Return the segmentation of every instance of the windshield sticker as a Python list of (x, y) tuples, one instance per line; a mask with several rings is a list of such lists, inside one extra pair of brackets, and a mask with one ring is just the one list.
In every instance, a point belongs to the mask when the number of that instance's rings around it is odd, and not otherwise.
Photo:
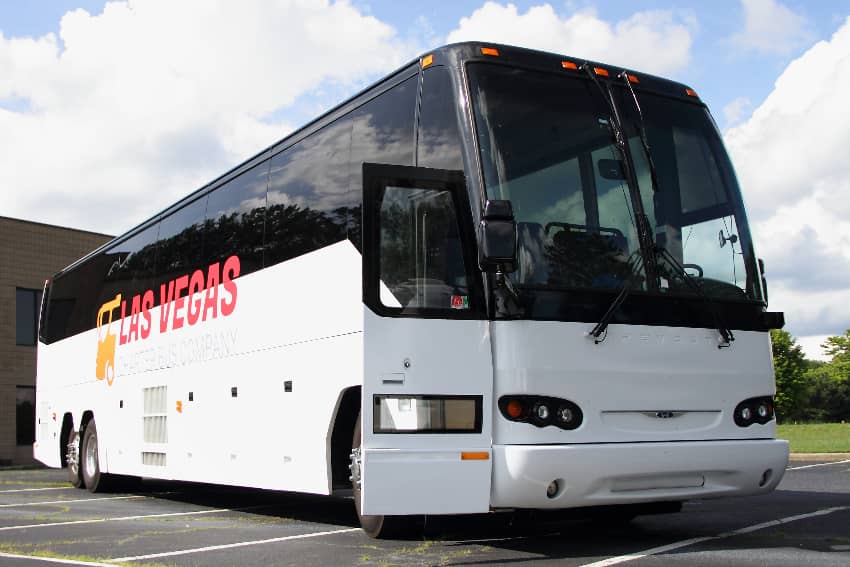
[(469, 309), (469, 305), (468, 296), (464, 295), (451, 295), (451, 309)]

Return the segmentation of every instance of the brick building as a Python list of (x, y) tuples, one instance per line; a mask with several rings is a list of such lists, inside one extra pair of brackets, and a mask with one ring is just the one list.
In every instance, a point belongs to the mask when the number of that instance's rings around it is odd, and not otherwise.
[(4, 217), (0, 217), (0, 465), (33, 463), (32, 444), (34, 435), (35, 373), (38, 313), (44, 280), (77, 259), (111, 239), (106, 235)]

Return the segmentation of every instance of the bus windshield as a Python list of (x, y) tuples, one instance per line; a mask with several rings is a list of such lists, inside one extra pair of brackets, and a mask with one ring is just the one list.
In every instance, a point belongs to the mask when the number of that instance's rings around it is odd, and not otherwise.
[[(469, 65), (468, 72), (487, 198), (511, 200), (518, 228), (517, 271), (510, 277), (526, 296), (538, 291), (573, 290), (616, 292), (628, 282), (637, 295), (695, 296), (700, 288), (710, 299), (724, 301), (761, 301), (762, 295), (751, 241), (738, 186), (714, 124), (704, 105), (636, 90), (643, 117), (642, 123), (633, 97), (624, 84), (609, 84), (622, 123), (626, 152), (617, 149), (611, 110), (601, 89), (581, 73), (563, 75), (481, 63)], [(640, 247), (636, 216), (642, 207), (650, 228), (651, 246)], [(643, 124), (657, 180), (653, 183), (648, 157), (640, 138)], [(629, 187), (629, 155), (637, 187)]]

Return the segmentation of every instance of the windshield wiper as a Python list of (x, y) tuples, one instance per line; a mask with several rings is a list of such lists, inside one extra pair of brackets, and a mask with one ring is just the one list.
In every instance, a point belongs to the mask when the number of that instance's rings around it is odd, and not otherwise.
[[(708, 305), (714, 319), (716, 328), (721, 336), (721, 341), (717, 348), (728, 348), (735, 339), (734, 334), (724, 325), (718, 312), (716, 302), (707, 295), (704, 290), (688, 273), (675, 257), (665, 247), (653, 246), (655, 254), (659, 254), (668, 261), (675, 271)], [(637, 123), (641, 144), (645, 154), (649, 168), (653, 192), (657, 192), (659, 189), (657, 173), (650, 148), (646, 131), (645, 122), (639, 101), (626, 71), (624, 70), (619, 73), (618, 77), (624, 82), (632, 97), (638, 118)]]
[[(594, 340), (594, 344), (598, 344), (604, 341), (607, 336), (607, 328), (616, 311), (628, 296), (633, 288), (641, 263), (642, 259), (638, 256), (638, 261), (633, 264), (630, 257), (629, 263), (630, 271), (618, 294), (605, 313), (589, 334)], [(632, 259), (634, 256), (636, 252), (632, 254)]]
[(632, 207), (635, 212), (633, 222), (635, 226), (648, 280), (650, 286), (658, 286), (658, 271), (654, 250), (655, 244), (648, 218), (645, 212), (634, 167), (628, 147), (627, 140), (619, 112), (610, 89), (602, 85), (590, 64), (585, 62), (580, 67), (599, 90), (608, 107), (611, 116), (609, 122), (613, 130), (615, 145), (622, 158), (624, 170)]
[(725, 325), (717, 309), (716, 301), (710, 298), (703, 288), (694, 279), (685, 269), (672, 253), (664, 247), (656, 247), (656, 252), (666, 259), (673, 268), (676, 273), (701, 297), (708, 306), (714, 320), (715, 326), (721, 337), (721, 342), (718, 343), (718, 349), (726, 348), (730, 347), (735, 338), (732, 330)]
[(657, 173), (650, 148), (645, 126), (645, 122), (637, 96), (633, 88), (627, 72), (624, 70), (617, 76), (623, 80), (631, 95), (638, 115), (638, 124), (639, 136), (647, 161), (650, 172), (651, 182), (653, 192), (657, 192), (659, 187)]

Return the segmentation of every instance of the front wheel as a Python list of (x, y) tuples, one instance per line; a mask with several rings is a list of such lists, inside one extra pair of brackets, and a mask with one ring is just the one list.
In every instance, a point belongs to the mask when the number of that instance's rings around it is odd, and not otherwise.
[(411, 533), (415, 527), (417, 516), (403, 516), (365, 515), (361, 513), (362, 507), (362, 481), (361, 474), (362, 470), (361, 447), (362, 442), (361, 415), (358, 415), (353, 434), (350, 468), (354, 502), (359, 521), (362, 529), (369, 537), (380, 539), (394, 537), (402, 537)]

